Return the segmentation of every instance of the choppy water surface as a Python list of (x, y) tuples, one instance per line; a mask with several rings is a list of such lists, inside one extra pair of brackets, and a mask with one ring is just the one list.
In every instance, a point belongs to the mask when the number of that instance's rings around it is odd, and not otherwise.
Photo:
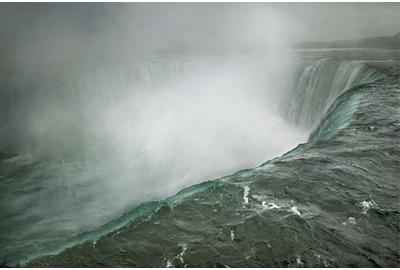
[[(400, 217), (399, 192), (400, 160), (399, 73), (397, 59), (387, 58), (387, 52), (381, 57), (349, 57), (345, 60), (338, 56), (317, 51), (312, 59), (306, 54), (295, 74), (294, 87), (286, 86), (285, 91), (277, 97), (278, 109), (282, 118), (292, 126), (311, 131), (308, 141), (280, 157), (268, 161), (257, 167), (240, 171), (232, 175), (192, 186), (164, 200), (145, 202), (127, 212), (119, 218), (104, 217), (104, 211), (99, 210), (98, 215), (89, 206), (84, 217), (89, 220), (97, 217), (96, 226), (85, 228), (74, 228), (74, 219), (67, 218), (72, 209), (65, 209), (64, 221), (49, 224), (60, 224), (60, 232), (52, 231), (53, 239), (43, 239), (47, 220), (40, 220), (41, 214), (6, 213), (0, 225), (7, 232), (2, 239), (2, 259), (10, 264), (18, 263), (34, 267), (76, 266), (143, 267), (262, 267), (353, 267), (399, 266)], [(53, 164), (42, 160), (34, 163), (20, 156), (4, 156), (1, 162), (3, 185), (9, 187), (2, 197), (5, 203), (8, 196), (16, 196), (18, 192), (33, 193), (42, 187), (23, 176), (28, 172), (31, 180), (37, 174), (37, 182), (46, 183), (42, 168)], [(70, 169), (72, 175), (89, 173), (86, 167), (80, 163)], [(28, 181), (22, 190), (17, 188), (11, 193), (9, 186), (13, 181)], [(22, 241), (36, 234), (23, 226), (32, 226), (37, 229), (37, 243)], [(18, 200), (9, 200), (6, 204), (24, 205), (23, 196)], [(96, 175), (103, 177), (109, 170), (104, 172), (95, 168)], [(89, 204), (93, 201), (91, 192), (84, 203)], [(85, 190), (77, 180), (75, 190)], [(56, 204), (52, 208), (55, 214), (61, 208)], [(56, 194), (63, 187), (55, 186)], [(25, 224), (13, 228), (13, 224)], [(74, 192), (68, 187), (65, 192)], [(49, 179), (55, 176), (50, 172)]]

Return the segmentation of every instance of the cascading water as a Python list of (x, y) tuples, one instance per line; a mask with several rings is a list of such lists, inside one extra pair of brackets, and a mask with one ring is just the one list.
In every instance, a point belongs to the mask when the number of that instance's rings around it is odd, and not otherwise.
[[(398, 4), (336, 4), (150, 3), (80, 4), (51, 3), (21, 4), (3, 3), (0, 9), (0, 266), (61, 267), (271, 267), (400, 267), (399, 246), (400, 202), (399, 170), (400, 166), (399, 63)], [(370, 26), (378, 17), (380, 23)]]
[(305, 68), (298, 81), (293, 91), (289, 93), (289, 100), (283, 100), (290, 104), (287, 114), (287, 118), (291, 121), (305, 127), (315, 127), (319, 122), (321, 116), (329, 107), (337, 97), (347, 90), (357, 85), (368, 83), (384, 77), (385, 75), (373, 68), (366, 66), (364, 61), (345, 61), (341, 62), (331, 58), (323, 58)]
[[(3, 189), (8, 201), (7, 206), (2, 213), (0, 228), (5, 234), (1, 258), (16, 260), (35, 252), (44, 252), (52, 246), (78, 234), (89, 231), (118, 217), (140, 203), (151, 199), (158, 200), (171, 195), (183, 188), (205, 180), (222, 176), (237, 170), (255, 165), (265, 160), (282, 154), (307, 138), (306, 132), (285, 122), (274, 109), (270, 94), (278, 83), (280, 75), (269, 70), (267, 58), (240, 55), (227, 57), (182, 57), (153, 59), (126, 67), (76, 70), (59, 72), (55, 71), (47, 76), (35, 74), (22, 80), (9, 82), (10, 91), (5, 94), (10, 106), (2, 108), (8, 116), (1, 128), (0, 135), (4, 145), (2, 151), (14, 157), (5, 161), (2, 170), (8, 179), (24, 179), (20, 181), (9, 182)], [(14, 212), (27, 214), (14, 216)]]
[[(2, 213), (1, 230), (8, 233), (3, 236), (1, 258), (16, 263), (42, 255), (58, 253), (65, 248), (86, 241), (96, 241), (99, 237), (124, 226), (142, 214), (157, 211), (159, 204), (145, 204), (115, 220), (140, 202), (162, 199), (189, 185), (245, 168), (280, 155), (304, 141), (337, 97), (354, 86), (371, 82), (384, 77), (382, 73), (360, 61), (341, 61), (330, 58), (303, 61), (294, 58), (288, 62), (295, 68), (287, 75), (287, 62), (281, 67), (271, 65), (267, 58), (242, 56), (230, 58), (167, 58), (155, 59), (129, 67), (86, 71), (84, 76), (78, 71), (55, 76), (26, 96), (23, 85), (16, 86), (17, 91), (9, 91), (7, 104), (15, 105), (1, 108), (5, 111), (1, 133), (2, 140), (7, 143), (6, 151), (18, 150), (25, 154), (5, 159), (2, 164), (6, 179), (23, 179), (23, 182), (10, 182), (4, 188), (9, 208)], [(312, 138), (329, 138), (349, 123), (355, 111), (353, 103), (345, 106), (340, 115), (327, 111), (334, 118), (323, 118), (328, 127), (321, 126)], [(173, 203), (209, 187), (207, 182), (182, 193), (166, 201)], [(300, 74), (293, 82), (286, 79), (294, 74)], [(30, 214), (13, 216), (13, 212), (25, 212)], [(10, 190), (17, 191), (14, 196)]]
[[(192, 267), (253, 266), (298, 267), (381, 266), (395, 266), (399, 264), (397, 253), (399, 237), (397, 227), (399, 217), (397, 177), (399, 161), (398, 138), (399, 124), (398, 113), (399, 76), (396, 67), (393, 75), (389, 70), (387, 77), (372, 83), (357, 86), (347, 91), (334, 102), (307, 143), (276, 159), (267, 162), (255, 168), (244, 170), (218, 180), (205, 182), (186, 189), (163, 201), (145, 203), (117, 220), (86, 234), (82, 234), (47, 254), (55, 254), (68, 247), (75, 246), (55, 256), (44, 257), (31, 261), (30, 267), (81, 266)], [(382, 178), (382, 170), (387, 177)]]

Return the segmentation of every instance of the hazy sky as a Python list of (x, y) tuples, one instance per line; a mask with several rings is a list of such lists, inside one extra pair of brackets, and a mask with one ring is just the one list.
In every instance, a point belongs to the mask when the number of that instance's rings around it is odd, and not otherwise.
[[(400, 6), (398, 3), (245, 3), (110, 3), (106, 4), (100, 3), (54, 3), (50, 4), (42, 3), (28, 4), (24, 3), (14, 4), (0, 3), (0, 10), (1, 31), (37, 27), (51, 28), (54, 23), (59, 27), (63, 24), (89, 31), (105, 25), (110, 25), (124, 22), (143, 29), (151, 30), (157, 27), (161, 30), (171, 27), (175, 30), (187, 27), (187, 32), (202, 35), (201, 29), (209, 29), (218, 28), (223, 25), (238, 26), (234, 23), (245, 24), (249, 21), (269, 22), (268, 17), (273, 16), (277, 19), (276, 24), (280, 24), (284, 22), (296, 24), (289, 27), (288, 31), (302, 29), (301, 35), (296, 35), (292, 38), (297, 41), (310, 40), (325, 40), (355, 38), (391, 34), (398, 31)], [(266, 25), (266, 32), (275, 25)], [(132, 19), (128, 23), (127, 18)], [(257, 14), (256, 18), (252, 17)]]
[(0, 3), (0, 55), (3, 60), (0, 66), (0, 72), (16, 64), (22, 64), (26, 68), (32, 65), (40, 65), (41, 62), (54, 63), (60, 60), (74, 62), (74, 59), (106, 57), (108, 55), (114, 59), (125, 59), (128, 53), (130, 57), (151, 55), (162, 52), (222, 52), (253, 48), (280, 47), (293, 42), (308, 41), (351, 39), (381, 35), (391, 35), (399, 31), (400, 25), (399, 21), (400, 7), (398, 3), (221, 3), (97, 3), (42, 3), (28, 4), (24, 3), (14, 4)]

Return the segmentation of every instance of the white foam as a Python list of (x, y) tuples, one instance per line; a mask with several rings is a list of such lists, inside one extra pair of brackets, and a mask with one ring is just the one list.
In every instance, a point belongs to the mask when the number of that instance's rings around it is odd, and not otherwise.
[(270, 202), (267, 203), (266, 201), (262, 201), (262, 205), (264, 208), (269, 210), (274, 209), (279, 209), (283, 206), (281, 206), (275, 203), (270, 201)]
[(316, 256), (319, 262), (323, 261), (322, 262), (324, 266), (324, 267), (328, 267), (328, 264), (324, 256), (317, 254), (316, 255)]
[(246, 205), (249, 203), (249, 197), (248, 199), (249, 191), (250, 190), (248, 186), (244, 185), (246, 186), (243, 186), (244, 190), (243, 197), (243, 204)]
[(166, 268), (169, 268), (174, 267), (174, 266), (170, 260), (167, 260)]
[(182, 251), (178, 254), (176, 258), (180, 260), (182, 264), (183, 262), (184, 264), (184, 260), (183, 257), (185, 254), (187, 249), (187, 245), (186, 244), (182, 244), (181, 247), (182, 247)]
[(347, 220), (348, 221), (343, 222), (342, 225), (345, 225), (350, 224), (355, 225), (356, 223), (356, 222), (355, 218), (350, 216)]
[(297, 206), (292, 206), (289, 211), (296, 215), (301, 216), (301, 212), (299, 211)]
[(233, 242), (235, 238), (234, 231), (233, 230), (230, 230), (230, 238)]
[(364, 214), (368, 214), (367, 213), (370, 209), (377, 208), (377, 203), (371, 199), (367, 200), (365, 200), (359, 203), (359, 204), (362, 209), (362, 211), (360, 211)]

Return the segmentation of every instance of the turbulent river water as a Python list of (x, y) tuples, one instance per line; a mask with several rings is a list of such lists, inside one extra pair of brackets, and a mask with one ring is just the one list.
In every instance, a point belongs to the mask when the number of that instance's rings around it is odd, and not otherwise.
[[(159, 115), (149, 109), (134, 112), (147, 115), (146, 124), (139, 125), (143, 132), (117, 129), (125, 136), (112, 139), (113, 147), (99, 150), (98, 145), (69, 152), (52, 146), (59, 145), (71, 150), (71, 145), (89, 145), (85, 143), (77, 144), (74, 126), (63, 136), (72, 141), (51, 141), (61, 136), (49, 136), (45, 126), (50, 120), (31, 124), (42, 129), (28, 129), (29, 136), (18, 136), (18, 147), (11, 144), (22, 128), (11, 126), (16, 122), (27, 123), (19, 119), (11, 119), (16, 106), (8, 106), (4, 111), (2, 137), (10, 146), (2, 152), (0, 167), (1, 176), (0, 257), (4, 264), (37, 267), (107, 267), (290, 267), (399, 266), (400, 216), (399, 194), (400, 142), (399, 50), (305, 50), (295, 52), (295, 68), (285, 73), (287, 64), (273, 68), (264, 63), (246, 60), (239, 65), (257, 67), (236, 69), (238, 62), (231, 63), (214, 72), (203, 74), (211, 65), (196, 59), (187, 76), (201, 74), (217, 84), (207, 93), (191, 95), (194, 103), (176, 111), (164, 110), (165, 115)], [(172, 88), (197, 87), (192, 78), (178, 84), (169, 77), (183, 76), (181, 70), (189, 69), (179, 60), (158, 60), (146, 64), (145, 77), (141, 72), (142, 84), (166, 93), (160, 98), (160, 94), (117, 98), (106, 91), (94, 102), (113, 108), (106, 115), (98, 113), (96, 105), (89, 109), (94, 114), (99, 114), (99, 124), (109, 121), (109, 127), (116, 128), (115, 122), (132, 110), (134, 101), (163, 108), (167, 104), (181, 107), (188, 99), (175, 103), (182, 96), (158, 87), (173, 82)], [(194, 138), (177, 142), (163, 139), (187, 137), (191, 133), (211, 129), (201, 118), (195, 104), (210, 99), (209, 116), (222, 125), (216, 140)], [(79, 87), (68, 85), (70, 97), (51, 97), (59, 115), (56, 123), (66, 112), (58, 109), (73, 97), (80, 96), (72, 102), (79, 102), (88, 89), (80, 79)], [(159, 124), (174, 125), (176, 116), (183, 113), (189, 115), (190, 121), (182, 118), (177, 132), (159, 128)], [(214, 75), (223, 76), (241, 75), (248, 80), (215, 80)], [(87, 84), (101, 84), (102, 73), (89, 78)], [(193, 157), (181, 149), (188, 144), (199, 145), (188, 150), (199, 154)], [(224, 127), (224, 121), (233, 116), (240, 124)], [(263, 101), (264, 82), (267, 89), (278, 89), (268, 93), (269, 102)], [(111, 136), (107, 133), (96, 133), (102, 143)], [(91, 130), (78, 138), (83, 141), (94, 136)], [(261, 78), (269, 72), (280, 73), (266, 81)], [(132, 137), (139, 141), (143, 148), (127, 143)], [(169, 151), (152, 153), (165, 144), (170, 146)], [(222, 96), (213, 94), (215, 89), (226, 89)], [(256, 90), (238, 91), (231, 90), (250, 86)], [(131, 183), (133, 175), (147, 181)], [(5, 104), (12, 104), (16, 98), (10, 94)], [(48, 151), (36, 153), (36, 144), (41, 150), (50, 144)], [(52, 124), (53, 133), (66, 131)], [(32, 97), (17, 104), (36, 103)], [(161, 133), (162, 139), (151, 137), (156, 131)], [(215, 133), (204, 132), (205, 136), (215, 137)], [(239, 169), (243, 169), (231, 175), (219, 177)], [(217, 155), (213, 151), (231, 150)], [(139, 162), (130, 155), (142, 157)], [(120, 149), (136, 149), (134, 153)], [(119, 127), (132, 124), (124, 121)], [(227, 118), (219, 116), (225, 110)], [(122, 159), (133, 161), (120, 164)], [(119, 161), (111, 166), (110, 160)], [(71, 123), (63, 118), (61, 123)], [(178, 158), (173, 153), (183, 153)]]

